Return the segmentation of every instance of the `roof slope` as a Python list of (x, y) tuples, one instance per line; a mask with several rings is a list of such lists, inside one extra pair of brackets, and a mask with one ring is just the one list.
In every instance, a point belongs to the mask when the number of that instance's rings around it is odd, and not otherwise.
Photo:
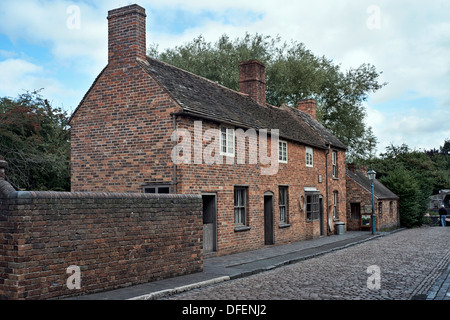
[[(367, 176), (359, 170), (353, 171), (347, 169), (346, 172), (347, 176), (358, 184), (369, 192), (371, 193), (371, 183)], [(394, 199), (398, 200), (400, 198), (391, 191), (379, 181), (375, 179), (374, 184), (374, 194), (376, 198), (380, 199)]]
[(230, 89), (209, 80), (155, 59), (147, 57), (147, 61), (138, 61), (141, 65), (177, 102), (183, 108), (183, 112), (214, 120), (234, 124), (243, 128), (266, 129), (279, 129), (280, 137), (320, 148), (327, 148), (329, 143), (336, 148), (346, 149), (345, 145), (341, 142), (317, 121), (304, 112), (288, 107), (277, 107), (259, 104), (247, 95)]

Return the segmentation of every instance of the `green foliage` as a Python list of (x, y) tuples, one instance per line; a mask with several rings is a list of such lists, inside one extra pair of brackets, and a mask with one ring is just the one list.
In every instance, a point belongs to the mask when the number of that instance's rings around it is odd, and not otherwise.
[(366, 125), (364, 121), (366, 114), (363, 103), (367, 98), (369, 93), (377, 91), (385, 85), (378, 82), (379, 74), (373, 65), (364, 64), (355, 69), (342, 71), (339, 65), (335, 65), (332, 60), (314, 55), (304, 44), (293, 41), (290, 43), (282, 42), (279, 37), (275, 38), (258, 34), (252, 35), (247, 34), (242, 38), (232, 40), (226, 35), (222, 35), (217, 42), (213, 43), (208, 42), (201, 36), (183, 45), (159, 53), (157, 47), (151, 47), (148, 52), (152, 56), (176, 66), (204, 77), (235, 90), (239, 90), (239, 71), (237, 66), (241, 62), (252, 59), (257, 59), (266, 64), (267, 102), (278, 107), (283, 103), (296, 108), (297, 100), (312, 98), (317, 100), (318, 104), (317, 116), (320, 121), (344, 143), (348, 146), (347, 157), (352, 158), (361, 158), (366, 159), (372, 157), (376, 146), (376, 139), (371, 128)]
[(400, 197), (400, 214), (401, 224), (406, 227), (411, 227), (420, 226), (423, 222), (423, 217), (426, 212), (429, 205), (429, 197), (442, 189), (450, 189), (450, 181), (449, 177), (450, 171), (450, 155), (442, 153), (427, 153), (410, 149), (406, 144), (399, 146), (392, 145), (386, 148), (386, 152), (380, 155), (380, 158), (374, 158), (369, 161), (362, 161), (367, 165), (371, 165), (377, 172), (377, 177), (383, 184)]
[(68, 115), (60, 109), (54, 108), (35, 91), (22, 94), (15, 99), (5, 97), (0, 99), (0, 154), (8, 163), (7, 177), (10, 182), (20, 189), (35, 190), (70, 190), (70, 133), (68, 127)]
[(420, 201), (420, 189), (418, 184), (411, 173), (400, 165), (387, 175), (380, 178), (380, 182), (387, 186), (391, 190), (395, 192), (400, 198), (399, 204), (400, 220), (402, 225), (409, 228), (421, 225), (423, 214)]

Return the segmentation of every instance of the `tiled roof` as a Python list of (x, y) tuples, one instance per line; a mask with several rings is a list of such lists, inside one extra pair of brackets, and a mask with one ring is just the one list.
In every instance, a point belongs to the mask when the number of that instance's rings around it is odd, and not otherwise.
[[(346, 172), (347, 176), (358, 184), (369, 192), (371, 193), (371, 183), (367, 176), (362, 172), (358, 170), (354, 171), (347, 169)], [(397, 200), (400, 198), (391, 191), (379, 181), (375, 179), (374, 184), (374, 194), (377, 199), (390, 199)]]
[(320, 148), (328, 148), (328, 144), (337, 148), (346, 149), (345, 145), (341, 142), (317, 121), (304, 112), (288, 107), (277, 107), (269, 105), (261, 105), (247, 95), (230, 89), (209, 80), (155, 59), (147, 57), (147, 62), (139, 61), (141, 65), (168, 93), (182, 108), (185, 113), (207, 118), (217, 121), (236, 125), (237, 127), (259, 129), (279, 129), (280, 137)]

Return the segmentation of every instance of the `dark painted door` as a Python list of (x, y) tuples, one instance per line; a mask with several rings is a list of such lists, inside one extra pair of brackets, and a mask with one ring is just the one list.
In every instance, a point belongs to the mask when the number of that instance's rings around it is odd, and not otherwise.
[(265, 195), (264, 198), (264, 231), (265, 245), (270, 245), (274, 244), (274, 233), (273, 212), (273, 195)]

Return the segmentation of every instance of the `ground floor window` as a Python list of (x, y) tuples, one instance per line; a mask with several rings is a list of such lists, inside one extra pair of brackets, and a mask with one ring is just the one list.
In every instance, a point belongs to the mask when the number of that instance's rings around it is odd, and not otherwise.
[(333, 193), (333, 218), (336, 219), (334, 220), (339, 219), (338, 206), (338, 193), (339, 192), (335, 191)]
[(169, 194), (171, 191), (171, 189), (170, 185), (147, 185), (149, 186), (144, 186), (143, 189), (144, 193), (163, 194)]
[(235, 187), (234, 190), (234, 206), (235, 222), (235, 226), (245, 226), (247, 223), (246, 219), (247, 211), (247, 188), (245, 187)]
[(288, 206), (288, 187), (279, 187), (279, 220), (280, 224), (287, 224), (288, 222), (287, 214)]
[(319, 213), (320, 215), (319, 208), (319, 193), (306, 192), (306, 219), (310, 221), (319, 219)]

